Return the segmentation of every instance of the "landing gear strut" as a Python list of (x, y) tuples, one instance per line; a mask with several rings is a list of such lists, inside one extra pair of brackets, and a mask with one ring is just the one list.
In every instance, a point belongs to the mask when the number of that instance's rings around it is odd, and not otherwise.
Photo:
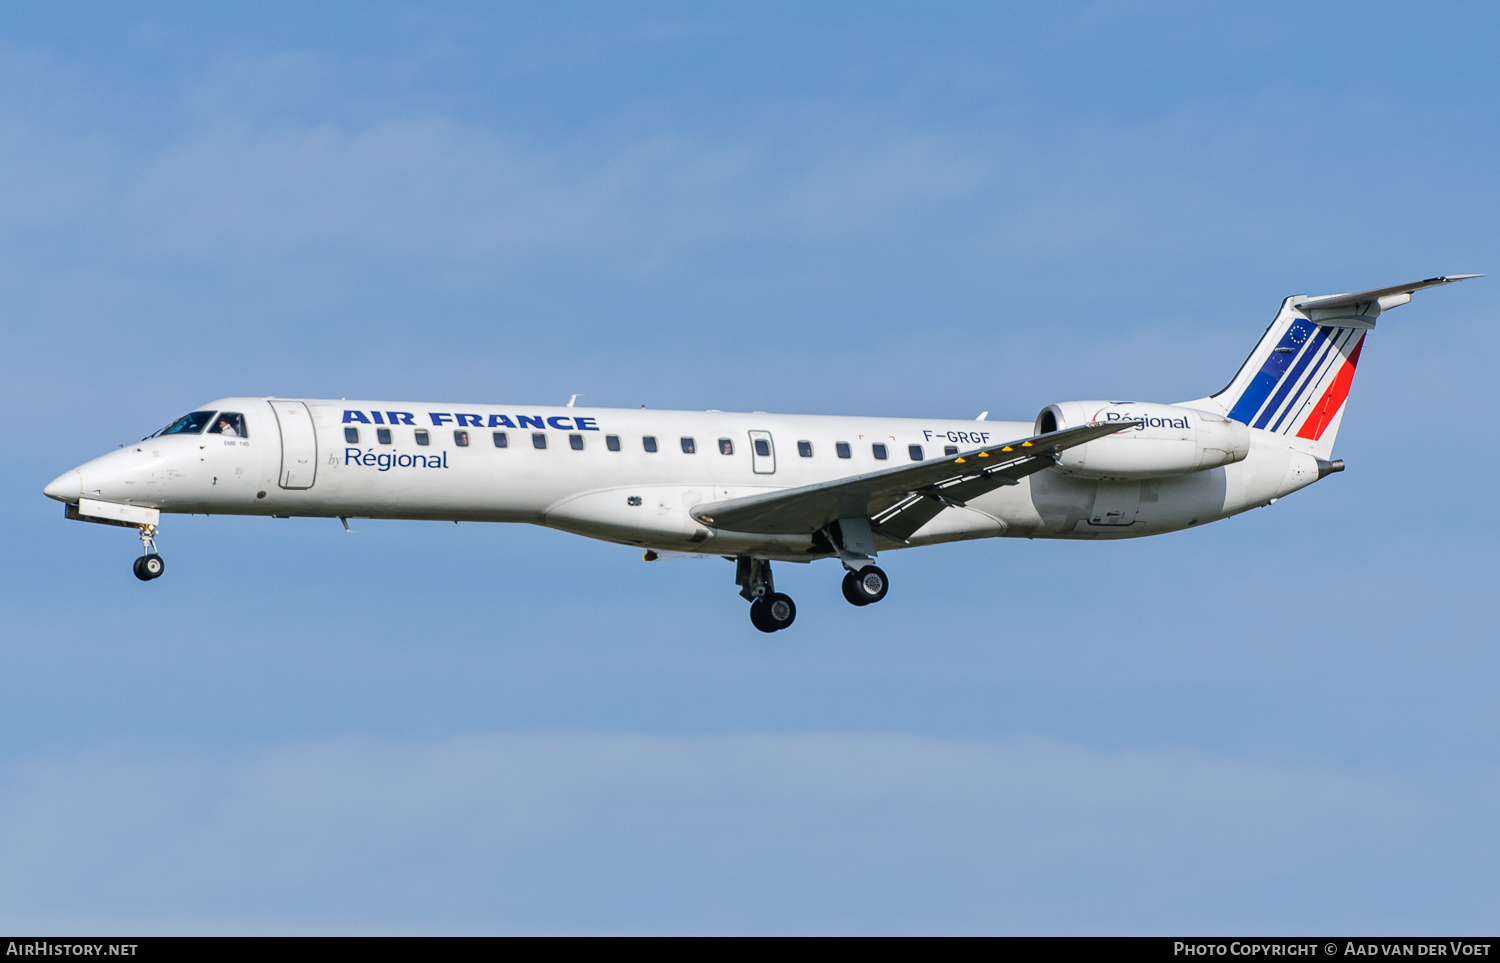
[(796, 606), (792, 599), (784, 594), (775, 592), (769, 560), (740, 556), (736, 561), (736, 584), (741, 586), (741, 596), (751, 601), (750, 614), (752, 624), (759, 630), (769, 633), (789, 627), (796, 617)]
[(133, 571), (136, 577), (143, 581), (153, 580), (163, 575), (165, 566), (162, 557), (157, 553), (154, 538), (156, 531), (156, 525), (142, 525), (140, 529), (140, 538), (146, 554), (138, 558), (133, 565)]

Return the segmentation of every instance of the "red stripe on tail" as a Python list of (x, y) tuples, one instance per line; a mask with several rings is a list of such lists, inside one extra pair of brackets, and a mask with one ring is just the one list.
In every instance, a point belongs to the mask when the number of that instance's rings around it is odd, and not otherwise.
[(1319, 440), (1329, 424), (1343, 405), (1350, 391), (1356, 367), (1363, 345), (1363, 337), (1323, 396), (1316, 405), (1296, 435), (1300, 438)]

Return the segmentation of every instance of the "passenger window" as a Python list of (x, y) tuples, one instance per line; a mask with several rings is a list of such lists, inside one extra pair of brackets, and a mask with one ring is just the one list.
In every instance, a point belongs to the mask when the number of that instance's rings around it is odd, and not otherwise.
[(887, 449), (885, 444), (876, 443), (872, 445), (872, 451), (873, 455), (876, 460), (887, 460)]
[(615, 435), (606, 435), (606, 445), (608, 450), (616, 452), (621, 451), (621, 444), (619, 436)]
[(681, 437), (680, 442), (682, 452), (686, 454), (692, 454), (696, 452), (695, 440), (690, 437)]
[(508, 437), (506, 432), (501, 431), (493, 432), (493, 443), (496, 448), (508, 448)]
[(805, 458), (809, 458), (813, 456), (813, 451), (811, 442), (806, 440), (797, 442), (797, 447), (799, 456)]
[(836, 442), (836, 456), (841, 459), (847, 459), (851, 457), (851, 449), (849, 443), (845, 442)]
[(719, 450), (722, 455), (733, 455), (733, 443), (731, 439), (721, 437), (718, 441), (718, 446)]
[(909, 445), (908, 449), (910, 458), (913, 461), (922, 461), (924, 457), (922, 445)]
[(213, 421), (213, 426), (209, 430), (209, 434), (220, 434), (226, 437), (247, 437), (242, 414), (222, 411)]
[(769, 441), (762, 439), (755, 439), (753, 443), (756, 455), (763, 457), (767, 457), (771, 454)]
[(212, 418), (214, 413), (210, 411), (198, 411), (184, 416), (160, 431), (157, 435), (186, 434), (200, 434)]
[(419, 446), (428, 446), (430, 441), (429, 431), (423, 429), (419, 429), (414, 432), (415, 443)]
[(390, 428), (377, 428), (377, 440), (379, 444), (388, 445), (392, 444), (392, 434)]
[(547, 445), (547, 437), (545, 433), (533, 433), (532, 436), (533, 445), (535, 449), (546, 449)]
[(945, 456), (950, 456), (957, 455), (959, 450), (957, 446), (953, 446), (945, 446), (944, 451)]
[(570, 449), (580, 451), (584, 449), (584, 442), (582, 434), (570, 434), (569, 439)]
[(646, 452), (651, 453), (655, 453), (658, 451), (657, 440), (655, 436), (643, 436), (643, 447)]
[(469, 435), (467, 431), (459, 430), (454, 430), (454, 442), (457, 447), (467, 447), (469, 444)]
[(345, 441), (349, 444), (359, 444), (359, 433), (357, 427), (344, 427), (344, 433)]

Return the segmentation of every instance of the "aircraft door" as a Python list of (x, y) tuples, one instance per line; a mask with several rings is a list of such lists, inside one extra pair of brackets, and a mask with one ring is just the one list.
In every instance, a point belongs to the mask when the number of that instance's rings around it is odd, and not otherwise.
[(771, 434), (766, 431), (749, 431), (751, 447), (753, 471), (758, 474), (772, 474), (776, 471), (774, 445)]
[(312, 417), (305, 403), (300, 401), (270, 401), (270, 405), (279, 425), (282, 451), (279, 484), (284, 489), (301, 490), (310, 489), (314, 485), (317, 463), (317, 443)]

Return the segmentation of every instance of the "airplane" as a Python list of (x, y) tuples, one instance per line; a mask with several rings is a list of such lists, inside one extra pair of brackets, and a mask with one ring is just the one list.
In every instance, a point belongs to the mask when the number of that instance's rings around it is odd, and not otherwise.
[(301, 517), (356, 518), (529, 523), (642, 549), (648, 562), (670, 553), (731, 559), (754, 626), (767, 633), (786, 629), (797, 616), (794, 600), (775, 589), (770, 563), (837, 559), (843, 570), (842, 595), (856, 607), (880, 602), (891, 584), (875, 561), (881, 552), (976, 538), (1118, 539), (1180, 531), (1268, 505), (1345, 467), (1331, 455), (1364, 340), (1383, 312), (1410, 302), (1413, 292), (1481, 275), (1449, 275), (1357, 293), (1288, 297), (1228, 387), (1211, 396), (1173, 404), (1112, 400), (1066, 401), (1045, 406), (1032, 423), (976, 420), (826, 416), (576, 407), (576, 394), (564, 407), (246, 397), (221, 397), (149, 436), (66, 471), (44, 487), (44, 494), (65, 504), (66, 518), (136, 528), (143, 547), (133, 571), (142, 582), (159, 578), (166, 568), (155, 543), (163, 512)]

